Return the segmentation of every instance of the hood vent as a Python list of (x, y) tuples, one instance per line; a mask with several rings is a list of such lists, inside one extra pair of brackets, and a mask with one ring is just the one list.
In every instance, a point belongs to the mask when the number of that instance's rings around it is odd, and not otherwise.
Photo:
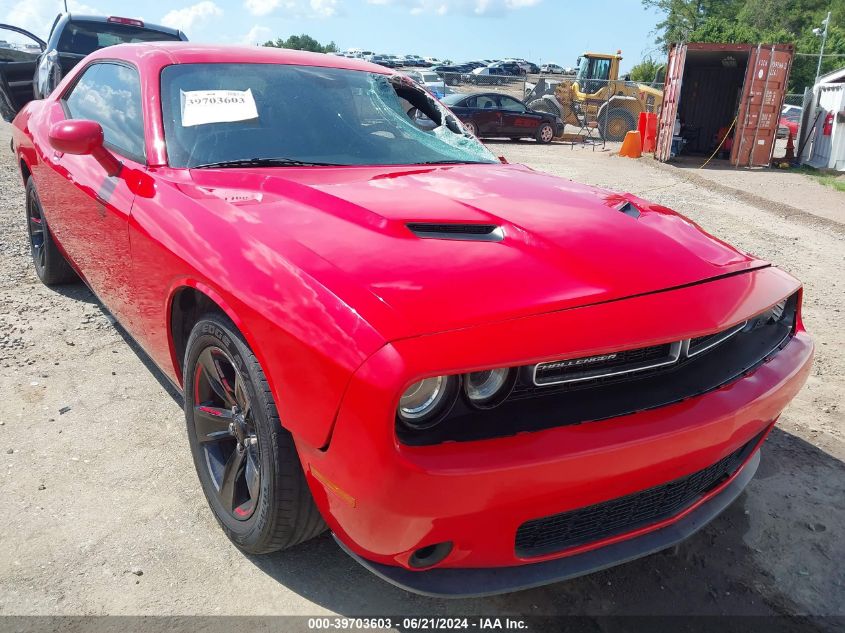
[(486, 224), (429, 223), (408, 223), (407, 227), (417, 236), (424, 239), (437, 239), (471, 241), (498, 242), (503, 240), (504, 236), (502, 228), (496, 225)]
[(618, 211), (635, 219), (637, 219), (640, 217), (641, 213), (637, 207), (630, 202), (626, 201), (621, 205), (617, 209)]

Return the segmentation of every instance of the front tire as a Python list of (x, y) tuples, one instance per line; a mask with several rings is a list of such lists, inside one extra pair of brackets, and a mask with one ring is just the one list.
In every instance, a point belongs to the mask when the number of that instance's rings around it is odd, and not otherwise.
[(605, 140), (615, 142), (623, 141), (627, 132), (636, 129), (636, 121), (633, 114), (629, 111), (622, 108), (612, 108), (609, 112), (605, 112), (598, 118), (599, 129)]
[(33, 179), (30, 175), (26, 183), (26, 204), (27, 232), (29, 239), (30, 249), (36, 274), (42, 283), (48, 286), (64, 284), (77, 281), (78, 277), (56, 245), (54, 241), (46, 220)]
[(237, 547), (250, 554), (264, 554), (293, 546), (320, 534), (326, 527), (309, 491), (291, 434), (283, 428), (266, 378), (255, 356), (232, 323), (220, 315), (212, 314), (203, 318), (194, 326), (188, 341), (184, 367), (184, 403), (189, 443), (202, 488), (213, 514), (229, 538)]
[(472, 121), (464, 122), (464, 126), (473, 136), (478, 137), (478, 129), (476, 124)]
[(548, 123), (544, 123), (539, 128), (536, 135), (536, 139), (539, 143), (544, 144), (548, 144), (552, 142), (555, 133), (552, 125)]

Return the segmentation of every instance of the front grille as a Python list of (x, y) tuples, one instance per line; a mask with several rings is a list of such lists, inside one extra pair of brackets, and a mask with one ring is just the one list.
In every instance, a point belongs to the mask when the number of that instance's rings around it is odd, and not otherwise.
[(744, 322), (724, 331), (709, 335), (698, 337), (691, 339), (688, 348), (688, 356), (693, 356), (708, 350), (742, 331), (748, 322)]
[(515, 547), (517, 555), (521, 557), (541, 556), (629, 532), (675, 516), (734, 474), (759, 441), (759, 435), (740, 448), (709, 467), (674, 481), (623, 497), (587, 507), (525, 522), (517, 531)]
[(642, 371), (673, 363), (677, 360), (680, 349), (680, 343), (666, 344), (622, 351), (603, 355), (544, 363), (535, 366), (533, 383), (537, 386), (543, 386), (586, 381), (605, 376)]
[(518, 367), (514, 387), (505, 401), (492, 409), (478, 410), (462, 396), (458, 398), (448, 416), (442, 423), (423, 431), (412, 431), (397, 423), (397, 437), (405, 444), (421, 446), (451, 441), (469, 441), (501, 437), (556, 427), (605, 420), (665, 406), (710, 392), (740, 378), (773, 356), (789, 342), (794, 331), (797, 308), (797, 292), (783, 305), (769, 310), (727, 330), (686, 340), (574, 359), (589, 361), (584, 363), (571, 363), (565, 360)]

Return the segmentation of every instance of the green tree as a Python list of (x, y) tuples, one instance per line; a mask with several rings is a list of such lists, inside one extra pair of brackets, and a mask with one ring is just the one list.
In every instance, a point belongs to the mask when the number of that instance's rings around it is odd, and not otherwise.
[(674, 42), (689, 41), (690, 34), (700, 28), (708, 17), (720, 17), (735, 14), (743, 3), (743, 0), (642, 0), (643, 7), (656, 9), (662, 16), (655, 28), (656, 43), (666, 46)]
[(645, 83), (649, 84), (653, 82), (658, 72), (664, 66), (664, 62), (656, 60), (649, 56), (644, 59), (638, 64), (633, 67), (630, 72), (630, 76), (631, 80), (640, 83)]
[(306, 34), (288, 36), (287, 39), (278, 38), (274, 41), (271, 40), (264, 43), (265, 47), (272, 47), (323, 53), (335, 52), (339, 51), (336, 45), (333, 41), (325, 45), (320, 44), (316, 39)]
[(666, 46), (674, 42), (714, 42), (763, 44), (791, 43), (795, 45), (795, 55), (791, 72), (789, 91), (800, 92), (814, 81), (821, 39), (812, 32), (817, 28), (830, 10), (831, 16), (821, 73), (829, 72), (845, 65), (845, 0), (642, 0), (644, 7), (658, 9), (660, 17), (655, 29), (657, 43)]

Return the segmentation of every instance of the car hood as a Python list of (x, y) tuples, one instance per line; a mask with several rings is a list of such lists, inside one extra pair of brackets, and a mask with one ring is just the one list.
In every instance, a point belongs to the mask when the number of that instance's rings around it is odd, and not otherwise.
[[(539, 173), (523, 166), (495, 164), (427, 167), (227, 169), (191, 170), (193, 181), (212, 197), (226, 199), (236, 217), (248, 210), (253, 219), (242, 225), (261, 246), (280, 251), (291, 238), (331, 265), (334, 272), (327, 287), (384, 330), (385, 337), (414, 336), (625, 298), (686, 285), (767, 265), (705, 233), (696, 224), (668, 209), (635, 198)], [(454, 223), (495, 225), (502, 228), (502, 241), (487, 241), (421, 238), (409, 229), (407, 223)], [(365, 306), (356, 306), (352, 295), (375, 298)], [(391, 316), (365, 314), (385, 308)]]

